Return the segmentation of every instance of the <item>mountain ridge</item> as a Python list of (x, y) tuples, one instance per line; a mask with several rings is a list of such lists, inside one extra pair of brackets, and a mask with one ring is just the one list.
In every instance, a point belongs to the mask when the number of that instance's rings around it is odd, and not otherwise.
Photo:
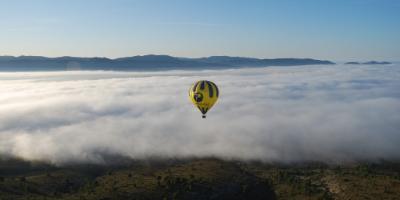
[(175, 57), (167, 55), (156, 55), (151, 54), (147, 55), (116, 58), (113, 59), (104, 57), (73, 57), (69, 56), (55, 57), (33, 56), (0, 56), (0, 71), (15, 71), (57, 70), (128, 70), (154, 70), (177, 69), (204, 69), (227, 68), (252, 67), (281, 66), (314, 65), (321, 64), (321, 65), (332, 64), (336, 64), (327, 60), (320, 60), (308, 58), (277, 58), (267, 59), (244, 57), (220, 56), (214, 56), (195, 58)]
[(372, 61), (363, 62), (359, 62), (355, 61), (347, 62), (344, 64), (353, 65), (362, 65), (360, 64), (369, 65), (383, 65), (392, 64), (392, 63), (385, 61), (376, 61), (372, 60)]

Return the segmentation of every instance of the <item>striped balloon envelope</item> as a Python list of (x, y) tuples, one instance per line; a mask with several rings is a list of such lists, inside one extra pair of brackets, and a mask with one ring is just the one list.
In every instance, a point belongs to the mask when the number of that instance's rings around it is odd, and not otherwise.
[(190, 87), (189, 94), (190, 99), (195, 106), (200, 110), (202, 114), (202, 118), (206, 118), (206, 114), (213, 106), (216, 102), (219, 96), (219, 92), (218, 88), (216, 84), (210, 81), (204, 80), (200, 80), (195, 83)]

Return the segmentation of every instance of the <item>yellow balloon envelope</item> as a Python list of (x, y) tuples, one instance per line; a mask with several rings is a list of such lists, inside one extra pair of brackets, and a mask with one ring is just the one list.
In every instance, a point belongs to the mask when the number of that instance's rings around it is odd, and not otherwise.
[(189, 91), (189, 95), (190, 99), (195, 106), (203, 113), (202, 118), (206, 118), (206, 114), (216, 102), (219, 96), (219, 91), (217, 86), (213, 82), (205, 80), (200, 80), (202, 81), (198, 81), (192, 85)]

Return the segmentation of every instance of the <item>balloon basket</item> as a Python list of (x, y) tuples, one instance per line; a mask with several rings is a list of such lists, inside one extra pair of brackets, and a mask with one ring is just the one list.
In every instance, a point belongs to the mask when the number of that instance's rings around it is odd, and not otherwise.
[(203, 120), (205, 117), (206, 119), (206, 115), (202, 115)]

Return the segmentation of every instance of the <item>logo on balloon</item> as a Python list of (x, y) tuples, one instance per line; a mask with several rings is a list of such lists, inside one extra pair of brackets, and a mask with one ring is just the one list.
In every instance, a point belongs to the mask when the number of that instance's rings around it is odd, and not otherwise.
[(203, 95), (200, 93), (195, 93), (193, 97), (194, 98), (196, 102), (201, 102), (203, 99)]

